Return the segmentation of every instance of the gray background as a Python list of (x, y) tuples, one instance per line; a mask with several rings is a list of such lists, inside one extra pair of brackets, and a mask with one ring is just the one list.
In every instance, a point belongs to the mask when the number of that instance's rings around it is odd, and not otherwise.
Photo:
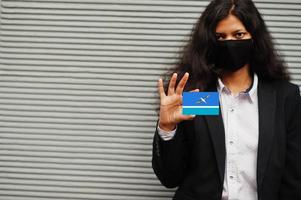
[[(174, 190), (165, 189), (156, 178), (151, 167), (151, 145), (157, 119), (155, 109), (157, 94), (157, 81), (161, 74), (174, 64), (178, 49), (186, 42), (191, 29), (208, 1), (152, 0), (30, 0), (17, 1), (11, 0), (1, 0), (0, 29), (0, 199), (10, 200), (77, 199), (107, 199), (156, 200), (171, 199)], [(301, 85), (301, 0), (255, 0), (256, 4), (263, 15), (277, 43), (277, 47), (284, 54), (295, 83)]]

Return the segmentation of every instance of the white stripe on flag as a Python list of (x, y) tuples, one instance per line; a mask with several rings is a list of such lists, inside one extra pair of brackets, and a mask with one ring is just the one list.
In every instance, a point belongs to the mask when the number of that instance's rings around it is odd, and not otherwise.
[(181, 106), (184, 108), (219, 108), (219, 106)]

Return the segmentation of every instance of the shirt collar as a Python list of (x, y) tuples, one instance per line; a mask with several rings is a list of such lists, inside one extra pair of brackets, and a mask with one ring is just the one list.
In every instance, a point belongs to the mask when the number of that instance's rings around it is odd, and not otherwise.
[[(257, 73), (253, 73), (253, 79), (252, 83), (250, 87), (244, 91), (243, 91), (239, 93), (244, 93), (248, 95), (250, 98), (252, 102), (254, 102), (256, 95), (255, 97), (255, 93), (257, 90), (258, 82), (258, 78), (256, 74)], [(225, 92), (229, 94), (232, 92), (223, 84), (223, 83), (219, 77), (218, 80), (218, 86), (217, 88), (219, 93), (221, 92)]]

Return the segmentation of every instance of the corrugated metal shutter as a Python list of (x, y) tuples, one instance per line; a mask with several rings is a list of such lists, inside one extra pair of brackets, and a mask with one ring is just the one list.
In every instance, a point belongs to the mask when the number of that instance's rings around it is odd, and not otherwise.
[[(151, 146), (156, 120), (155, 108), (157, 96), (157, 78), (174, 62), (177, 50), (184, 44), (193, 24), (209, 1), (141, 0), (1, 0), (0, 53), (0, 199), (10, 200), (45, 199), (107, 199), (156, 200), (170, 199), (174, 190), (168, 190), (161, 186), (153, 173), (151, 166)], [(256, 2), (287, 60), (295, 82), (301, 86), (301, 4), (300, 0), (257, 0)]]

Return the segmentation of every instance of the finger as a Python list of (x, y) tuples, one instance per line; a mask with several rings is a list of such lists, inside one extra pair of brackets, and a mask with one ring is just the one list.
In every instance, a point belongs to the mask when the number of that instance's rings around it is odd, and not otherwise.
[(187, 72), (186, 72), (179, 83), (176, 89), (176, 93), (178, 94), (182, 94), (182, 93), (184, 89), (184, 87), (188, 79), (189, 75)]
[(179, 101), (179, 105), (183, 106), (182, 105), (183, 101), (183, 96), (181, 94)]
[(173, 73), (173, 74), (170, 80), (169, 85), (168, 91), (168, 95), (170, 95), (174, 94), (176, 81), (177, 79), (177, 73)]
[(165, 97), (166, 95), (164, 91), (163, 82), (161, 78), (160, 78), (158, 82), (158, 89), (160, 97), (161, 98)]
[(199, 89), (195, 89), (190, 91), (188, 92), (199, 92)]

